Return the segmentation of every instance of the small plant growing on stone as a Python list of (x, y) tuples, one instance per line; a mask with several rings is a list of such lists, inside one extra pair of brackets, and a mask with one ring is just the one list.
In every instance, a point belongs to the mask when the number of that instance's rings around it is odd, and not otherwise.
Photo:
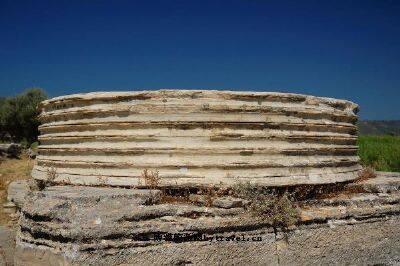
[[(149, 169), (144, 169), (141, 175), (141, 179), (144, 181), (144, 185), (152, 190), (157, 189), (161, 182), (161, 178), (159, 175), (159, 171), (155, 170), (156, 171), (147, 170)], [(159, 202), (160, 198), (155, 195), (151, 190), (150, 192), (150, 201), (147, 203), (150, 205), (157, 204), (155, 203)], [(162, 194), (164, 194), (164, 191), (162, 191)], [(141, 183), (140, 181), (139, 179), (139, 183)]]
[(216, 195), (215, 190), (211, 187), (209, 187), (204, 190), (205, 198), (205, 206), (207, 207), (211, 207), (213, 203), (214, 199)]
[(147, 170), (149, 169), (144, 169), (141, 175), (141, 179), (144, 180), (144, 185), (152, 189), (154, 189), (158, 187), (160, 185), (161, 179), (159, 176), (159, 171), (155, 170), (156, 171)]
[(249, 200), (255, 199), (259, 196), (261, 195), (265, 195), (276, 196), (278, 193), (276, 189), (272, 188), (264, 187), (256, 185), (250, 182), (236, 182), (232, 188), (232, 189), (231, 193), (235, 196)]
[(366, 167), (365, 167), (359, 172), (358, 177), (356, 181), (356, 182), (360, 182), (373, 178), (377, 177), (376, 176), (375, 170), (372, 167), (368, 166)]
[(58, 176), (58, 174), (56, 168), (52, 167), (51, 167), (46, 170), (46, 178), (47, 176), (46, 182), (48, 185), (53, 184)]
[(46, 180), (35, 180), (32, 182), (31, 182), (30, 186), (32, 190), (43, 190), (44, 188), (53, 184), (55, 180), (58, 176), (56, 169), (53, 167), (49, 167), (51, 168), (47, 168), (46, 173)]
[(275, 227), (287, 228), (293, 225), (295, 225), (298, 219), (298, 211), (290, 197), (289, 193), (285, 193), (282, 195), (277, 195), (273, 196), (269, 195), (261, 195), (256, 198), (250, 205), (250, 209), (255, 215), (267, 218), (271, 223)]
[(70, 177), (69, 176), (64, 179), (66, 179), (65, 183), (69, 185), (72, 185), (72, 182)]
[(293, 199), (288, 192), (280, 193), (277, 190), (268, 188), (260, 187), (249, 182), (245, 183), (239, 182), (233, 186), (233, 195), (249, 200), (249, 204), (247, 208), (250, 212), (252, 214), (257, 217), (266, 219), (276, 228), (280, 227), (284, 229), (296, 224), (298, 220), (298, 211)]

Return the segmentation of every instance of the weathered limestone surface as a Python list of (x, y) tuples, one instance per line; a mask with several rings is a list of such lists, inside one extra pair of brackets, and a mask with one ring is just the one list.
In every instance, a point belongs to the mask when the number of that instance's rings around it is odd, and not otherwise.
[(3, 225), (0, 225), (0, 266), (6, 266), (13, 265), (14, 260), (15, 240), (15, 231), (8, 227)]
[[(356, 265), (398, 265), (400, 261), (400, 191), (392, 190), (387, 193), (361, 193), (344, 195), (326, 199), (305, 201), (301, 204), (299, 224), (285, 233), (273, 229), (265, 219), (252, 217), (238, 204), (215, 204), (221, 206), (209, 207), (196, 206), (188, 203), (157, 203), (161, 191), (155, 190), (61, 186), (55, 186), (31, 193), (21, 212), (20, 229), (17, 235), (17, 248), (15, 254), (15, 265), (180, 265), (190, 264), (199, 265), (219, 264), (224, 265), (313, 265), (317, 264)], [(199, 233), (207, 238), (181, 241), (165, 238), (167, 234), (190, 234)], [(224, 197), (223, 202), (237, 203), (239, 199)], [(261, 237), (262, 241), (248, 241), (247, 238)], [(158, 234), (164, 235), (163, 239), (155, 239)], [(240, 241), (232, 240), (232, 236), (239, 237)], [(398, 176), (397, 186), (400, 181)]]
[(17, 180), (12, 182), (8, 185), (7, 192), (7, 200), (10, 202), (14, 203), (18, 208), (22, 208), (23, 205), (25, 201), (25, 197), (28, 193), (30, 189), (27, 180)]
[(352, 186), (361, 186), (364, 191), (375, 193), (389, 193), (395, 191), (399, 191), (400, 189), (400, 173), (394, 172), (381, 172), (379, 171), (375, 173), (377, 173), (377, 177), (372, 179), (367, 180), (361, 183), (351, 184), (349, 185)]
[(83, 185), (98, 185), (133, 186), (138, 185), (138, 178), (144, 169), (158, 169), (162, 179), (161, 185), (230, 185), (240, 180), (273, 186), (280, 186), (300, 184), (317, 184), (341, 182), (355, 179), (360, 168), (357, 155), (356, 134), (357, 105), (349, 101), (286, 93), (177, 90), (108, 93), (104, 92), (72, 95), (54, 98), (43, 102), (40, 107), (41, 116), (39, 155), (32, 176), (37, 179), (46, 179), (48, 169), (54, 167), (58, 173), (55, 181)]
[[(28, 245), (18, 248), (16, 252), (18, 259), (16, 265), (99, 265), (243, 265), (400, 265), (400, 220), (390, 218), (386, 220), (374, 221), (352, 224), (342, 224), (334, 227), (322, 226), (312, 228), (308, 227), (289, 232), (287, 237), (280, 233), (260, 231), (250, 232), (237, 232), (233, 234), (226, 234), (227, 238), (233, 235), (240, 237), (253, 235), (262, 237), (262, 242), (235, 242), (223, 241), (210, 243), (206, 241), (175, 243), (121, 250), (112, 256), (112, 251), (105, 251), (101, 257), (101, 252), (93, 252), (85, 257), (82, 262), (74, 262), (63, 256), (63, 252), (55, 252), (48, 248), (36, 249)], [(79, 258), (79, 252), (75, 258)]]

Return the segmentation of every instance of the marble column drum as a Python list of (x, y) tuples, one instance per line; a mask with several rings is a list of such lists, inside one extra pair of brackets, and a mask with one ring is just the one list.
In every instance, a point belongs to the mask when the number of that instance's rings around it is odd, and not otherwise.
[(325, 184), (355, 180), (360, 167), (357, 152), (357, 130), (356, 126), (358, 106), (350, 101), (288, 93), (203, 90), (160, 90), (156, 91), (114, 92), (99, 92), (61, 96), (40, 103), (40, 137), (39, 154), (32, 175), (35, 179), (48, 180), (50, 169), (56, 172), (55, 181), (66, 184), (124, 186), (136, 186), (141, 183), (140, 176), (144, 169), (157, 170), (161, 179), (160, 185), (171, 186), (227, 186), (240, 182), (250, 182), (267, 186), (283, 186), (309, 184)]

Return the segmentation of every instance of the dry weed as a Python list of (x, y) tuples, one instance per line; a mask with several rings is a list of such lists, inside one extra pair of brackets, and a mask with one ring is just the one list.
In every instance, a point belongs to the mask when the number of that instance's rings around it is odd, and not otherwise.
[(357, 180), (354, 182), (360, 182), (373, 178), (377, 177), (376, 176), (375, 170), (372, 167), (368, 166), (366, 167), (365, 167), (359, 172)]
[(161, 179), (159, 176), (159, 172), (158, 170), (152, 171), (153, 170), (144, 169), (141, 175), (141, 179), (144, 181), (144, 185), (152, 189), (153, 189), (157, 188), (160, 184), (161, 183)]

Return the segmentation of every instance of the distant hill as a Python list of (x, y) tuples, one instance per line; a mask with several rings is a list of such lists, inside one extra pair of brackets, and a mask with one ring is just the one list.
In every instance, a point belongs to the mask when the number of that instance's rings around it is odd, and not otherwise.
[(361, 135), (400, 135), (400, 120), (363, 120), (365, 121), (360, 121), (357, 123), (360, 136)]

